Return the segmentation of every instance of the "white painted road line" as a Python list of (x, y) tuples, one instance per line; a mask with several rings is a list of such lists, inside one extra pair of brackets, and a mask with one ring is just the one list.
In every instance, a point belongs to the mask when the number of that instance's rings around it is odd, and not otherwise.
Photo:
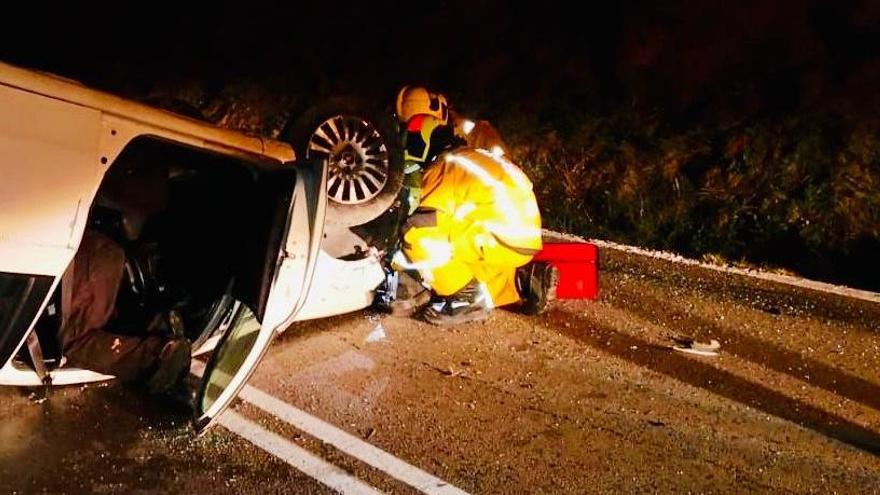
[(715, 271), (734, 274), (797, 287), (876, 303), (880, 303), (880, 293), (827, 283), (800, 277), (773, 273), (755, 269), (748, 269), (710, 264), (665, 251), (658, 251), (596, 239), (586, 239), (570, 234), (560, 233), (544, 229), (546, 233), (560, 238), (578, 242), (589, 242), (603, 248), (612, 249), (638, 255), (691, 266), (696, 266)]
[(243, 400), (276, 417), (312, 436), (323, 441), (398, 480), (407, 484), (423, 493), (431, 495), (466, 495), (466, 492), (346, 432), (326, 422), (247, 384), (238, 396)]
[(280, 459), (300, 471), (327, 486), (343, 494), (360, 495), (374, 495), (383, 493), (363, 482), (341, 469), (310, 453), (310, 452), (232, 411), (227, 411), (218, 418), (218, 423), (261, 449)]
[[(310, 435), (414, 488), (423, 493), (430, 495), (468, 495), (468, 493), (356, 437), (302, 410), (284, 402), (250, 385), (245, 385), (239, 394), (239, 398)], [(203, 376), (205, 365), (200, 361), (193, 359), (191, 373), (198, 377)], [(227, 414), (237, 416), (243, 421), (247, 421), (235, 412), (228, 410), (220, 414), (217, 422), (226, 427), (225, 418)], [(298, 469), (285, 458), (271, 451), (247, 437), (242, 436), (256, 445), (284, 460)], [(296, 445), (290, 444), (293, 448), (302, 449)], [(307, 474), (312, 475), (304, 470), (299, 469)], [(290, 443), (279, 437), (281, 441)], [(255, 428), (262, 428), (254, 424)], [(276, 435), (266, 430), (269, 434)]]

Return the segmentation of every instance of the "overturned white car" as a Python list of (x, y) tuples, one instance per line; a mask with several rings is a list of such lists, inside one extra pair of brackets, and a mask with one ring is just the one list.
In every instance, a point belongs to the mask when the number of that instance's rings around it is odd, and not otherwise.
[[(71, 266), (87, 228), (115, 229), (125, 242), (125, 275), (117, 311), (149, 313), (154, 299), (178, 305), (195, 354), (212, 350), (195, 403), (197, 428), (205, 428), (231, 402), (263, 356), (272, 338), (295, 321), (344, 313), (368, 306), (384, 273), (378, 256), (348, 228), (375, 218), (391, 204), (393, 194), (377, 190), (397, 180), (388, 176), (386, 148), (368, 123), (340, 115), (318, 124), (312, 149), (328, 151), (318, 159), (297, 161), (292, 147), (285, 143), (236, 133), (84, 87), (76, 82), (0, 63), (0, 309), (0, 385), (34, 386), (51, 383), (60, 385), (106, 379), (104, 375), (67, 366), (57, 336), (70, 300)], [(375, 201), (378, 196), (385, 203), (373, 204), (366, 215), (358, 199)], [(340, 133), (335, 125), (340, 122), (361, 128)], [(328, 206), (328, 190), (339, 199)]]

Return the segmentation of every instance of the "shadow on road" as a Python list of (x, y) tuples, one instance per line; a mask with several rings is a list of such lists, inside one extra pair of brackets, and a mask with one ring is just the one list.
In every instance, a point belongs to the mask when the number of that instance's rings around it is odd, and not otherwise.
[(875, 455), (880, 455), (880, 435), (872, 431), (838, 416), (706, 363), (680, 355), (639, 338), (626, 334), (583, 316), (556, 309), (547, 314), (548, 323), (570, 337), (591, 346), (637, 365), (651, 370), (795, 423)]
[(726, 352), (773, 370), (783, 373), (880, 411), (880, 386), (862, 378), (851, 375), (829, 365), (769, 342), (731, 330), (714, 322), (690, 314), (682, 307), (667, 299), (662, 300), (644, 293), (636, 294), (619, 286), (615, 291), (615, 297), (611, 304), (668, 329), (685, 328), (687, 336), (706, 341), (712, 337), (722, 342)]

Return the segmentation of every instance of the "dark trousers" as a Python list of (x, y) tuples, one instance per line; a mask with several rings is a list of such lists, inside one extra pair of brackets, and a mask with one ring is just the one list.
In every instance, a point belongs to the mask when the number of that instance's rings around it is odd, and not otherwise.
[(124, 250), (111, 239), (99, 233), (87, 230), (73, 261), (71, 279), (61, 282), (71, 286), (62, 288), (63, 293), (62, 300), (63, 321), (59, 334), (63, 354), (71, 365), (115, 376), (125, 382), (132, 382), (145, 378), (145, 374), (153, 367), (167, 340), (164, 336), (154, 334), (142, 336), (114, 334), (108, 324), (114, 315), (116, 298), (122, 281), (125, 258)]

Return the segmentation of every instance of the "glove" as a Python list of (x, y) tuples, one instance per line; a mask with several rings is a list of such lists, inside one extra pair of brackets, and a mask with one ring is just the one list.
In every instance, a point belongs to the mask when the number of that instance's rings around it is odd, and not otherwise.
[(408, 208), (407, 215), (410, 216), (414, 213), (419, 206), (420, 205), (422, 189), (414, 187), (409, 189), (407, 198), (407, 202)]
[(416, 162), (410, 162), (405, 165), (405, 175), (403, 185), (405, 192), (404, 201), (406, 202), (405, 209), (407, 216), (412, 215), (421, 203), (422, 183), (422, 172), (420, 164)]

